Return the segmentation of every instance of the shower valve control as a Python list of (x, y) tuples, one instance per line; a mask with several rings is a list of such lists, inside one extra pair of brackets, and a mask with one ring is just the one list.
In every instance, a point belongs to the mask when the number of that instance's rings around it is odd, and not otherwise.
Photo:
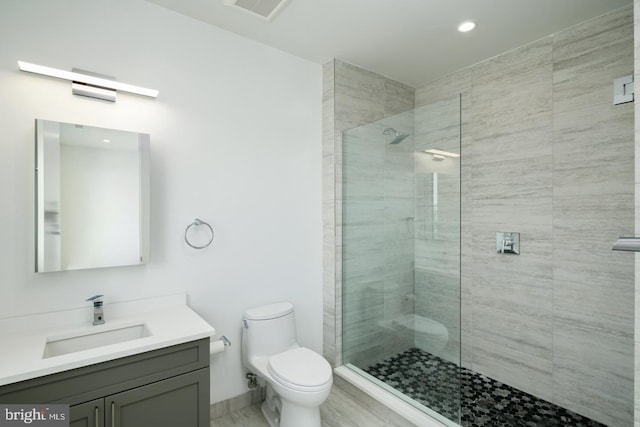
[(520, 255), (520, 233), (516, 232), (496, 232), (496, 249), (497, 253), (506, 254), (511, 254)]

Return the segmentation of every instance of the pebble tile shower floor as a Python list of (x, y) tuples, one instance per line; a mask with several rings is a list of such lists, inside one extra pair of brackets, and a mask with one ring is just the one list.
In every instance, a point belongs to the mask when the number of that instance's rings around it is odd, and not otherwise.
[(482, 375), (456, 365), (417, 348), (412, 348), (363, 370), (424, 405), (453, 420), (458, 420), (458, 397), (461, 390), (462, 410), (462, 427), (607, 427), (602, 424)]

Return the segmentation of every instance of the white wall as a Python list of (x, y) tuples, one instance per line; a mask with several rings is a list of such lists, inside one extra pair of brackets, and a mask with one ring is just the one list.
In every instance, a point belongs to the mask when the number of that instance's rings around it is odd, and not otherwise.
[[(188, 292), (190, 305), (234, 344), (226, 353), (214, 357), (212, 368), (212, 403), (246, 392), (240, 358), (240, 319), (245, 308), (288, 298), (297, 308), (299, 342), (321, 352), (322, 316), (321, 261), (321, 67), (139, 0), (64, 0), (3, 0), (0, 6), (0, 130), (0, 198), (0, 317), (83, 306), (85, 298), (98, 292), (106, 294), (106, 303), (180, 291)], [(145, 132), (151, 134), (151, 262), (144, 266), (34, 274), (34, 176), (34, 118)], [(17, 59), (69, 70), (74, 67), (116, 76), (119, 80), (161, 90), (158, 100), (120, 94), (115, 104), (71, 96), (70, 83), (17, 72)], [(196, 217), (209, 221), (216, 231), (216, 239), (209, 249), (197, 252), (182, 242), (184, 229)]]
[(62, 143), (60, 148), (61, 194), (61, 260), (62, 270), (78, 269), (109, 265), (114, 266), (134, 265), (140, 263), (140, 161), (137, 140), (139, 134), (131, 133), (128, 138), (133, 140), (127, 149), (108, 149)]

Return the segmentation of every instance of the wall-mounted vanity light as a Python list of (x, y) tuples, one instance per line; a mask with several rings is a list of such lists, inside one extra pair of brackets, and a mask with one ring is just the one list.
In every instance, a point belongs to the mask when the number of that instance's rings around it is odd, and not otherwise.
[(460, 155), (456, 153), (441, 150), (435, 149), (426, 149), (428, 150), (424, 150), (424, 152), (432, 155), (434, 161), (442, 161), (447, 157), (456, 158), (460, 157)]
[(92, 73), (74, 69), (74, 71), (67, 71), (25, 62), (18, 60), (18, 66), (19, 70), (61, 79), (71, 81), (74, 94), (78, 95), (91, 97), (105, 100), (115, 102), (116, 98), (116, 91), (120, 91), (155, 98), (159, 95), (159, 90), (150, 89), (119, 82), (109, 78)]

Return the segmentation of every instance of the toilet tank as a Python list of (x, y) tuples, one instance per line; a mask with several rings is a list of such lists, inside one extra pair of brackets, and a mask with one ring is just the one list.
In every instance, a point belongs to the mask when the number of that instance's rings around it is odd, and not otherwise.
[(243, 318), (242, 342), (243, 346), (243, 357), (268, 356), (282, 352), (293, 347), (297, 346), (295, 320), (292, 303), (287, 302), (272, 304), (253, 308), (245, 311)]

